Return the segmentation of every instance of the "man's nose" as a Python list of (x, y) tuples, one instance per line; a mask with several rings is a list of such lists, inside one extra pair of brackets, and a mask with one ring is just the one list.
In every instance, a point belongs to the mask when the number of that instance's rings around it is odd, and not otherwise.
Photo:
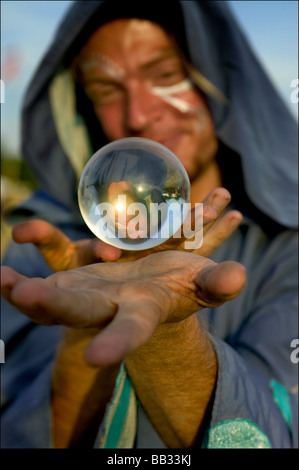
[(127, 125), (130, 132), (141, 132), (147, 129), (151, 123), (159, 118), (161, 111), (161, 101), (151, 93), (150, 87), (146, 84), (138, 81), (132, 83), (128, 90), (127, 99)]

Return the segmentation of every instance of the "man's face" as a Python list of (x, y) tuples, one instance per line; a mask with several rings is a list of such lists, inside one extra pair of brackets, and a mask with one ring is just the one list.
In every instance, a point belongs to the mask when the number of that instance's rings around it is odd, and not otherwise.
[[(174, 152), (186, 168), (191, 181), (215, 155), (217, 148), (217, 142), (211, 117), (204, 99), (194, 86), (189, 86), (181, 58), (172, 40), (160, 26), (149, 21), (136, 19), (119, 19), (101, 26), (89, 39), (81, 51), (78, 62), (82, 81), (85, 92), (93, 104), (96, 115), (109, 141), (129, 137), (145, 137), (159, 142)], [(188, 108), (182, 110), (181, 104)]]

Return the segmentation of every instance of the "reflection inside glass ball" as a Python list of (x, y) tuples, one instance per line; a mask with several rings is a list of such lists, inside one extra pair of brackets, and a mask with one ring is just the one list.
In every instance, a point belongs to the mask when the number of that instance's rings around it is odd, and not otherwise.
[(85, 223), (98, 238), (109, 244), (125, 250), (142, 250), (154, 247), (166, 241), (178, 231), (186, 218), (189, 209), (188, 204), (190, 200), (190, 184), (188, 176), (181, 162), (169, 149), (154, 141), (142, 138), (127, 138), (115, 141), (105, 146), (95, 153), (85, 166), (80, 179), (78, 191), (79, 207)]

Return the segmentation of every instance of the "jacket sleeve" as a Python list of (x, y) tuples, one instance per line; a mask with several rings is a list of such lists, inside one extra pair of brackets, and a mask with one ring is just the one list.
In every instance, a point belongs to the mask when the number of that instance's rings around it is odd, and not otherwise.
[(247, 311), (239, 324), (220, 339), (214, 333), (211, 337), (217, 354), (219, 370), (211, 418), (204, 443), (205, 447), (253, 447), (298, 448), (298, 359), (291, 346), (298, 336), (298, 243), (297, 234), (285, 232), (265, 248), (263, 257), (256, 256), (248, 273), (248, 290), (233, 303), (228, 302), (224, 307), (220, 307), (216, 315), (226, 315), (230, 308), (230, 321), (239, 314), (242, 309)]
[[(47, 448), (51, 446), (50, 395), (51, 387), (51, 373), (56, 348), (61, 336), (62, 331), (60, 327), (48, 327), (37, 325), (1, 298), (1, 319), (2, 323), (1, 334), (5, 347), (5, 363), (1, 365), (1, 438), (3, 448)], [(50, 274), (50, 271), (37, 251), (32, 244), (20, 245), (12, 243), (3, 259), (3, 264), (8, 265), (27, 277), (44, 277)]]
[(298, 447), (298, 422), (297, 401), (294, 395), (290, 394), (285, 387), (274, 379), (269, 380), (254, 371), (242, 357), (232, 348), (227, 344), (218, 339), (213, 338), (215, 349), (217, 354), (219, 369), (211, 419), (203, 441), (203, 447), (214, 448), (291, 448)]

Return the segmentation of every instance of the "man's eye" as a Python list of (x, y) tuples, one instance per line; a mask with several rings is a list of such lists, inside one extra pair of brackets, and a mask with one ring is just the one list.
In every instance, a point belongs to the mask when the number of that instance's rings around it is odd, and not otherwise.
[(170, 86), (178, 83), (186, 78), (185, 75), (182, 70), (178, 70), (177, 69), (173, 70), (170, 70), (163, 72), (160, 73), (155, 76), (153, 80), (153, 85), (156, 86)]
[(100, 104), (108, 102), (113, 99), (120, 95), (121, 91), (121, 87), (117, 85), (113, 84), (96, 84), (86, 88), (86, 93), (90, 100), (95, 104)]

